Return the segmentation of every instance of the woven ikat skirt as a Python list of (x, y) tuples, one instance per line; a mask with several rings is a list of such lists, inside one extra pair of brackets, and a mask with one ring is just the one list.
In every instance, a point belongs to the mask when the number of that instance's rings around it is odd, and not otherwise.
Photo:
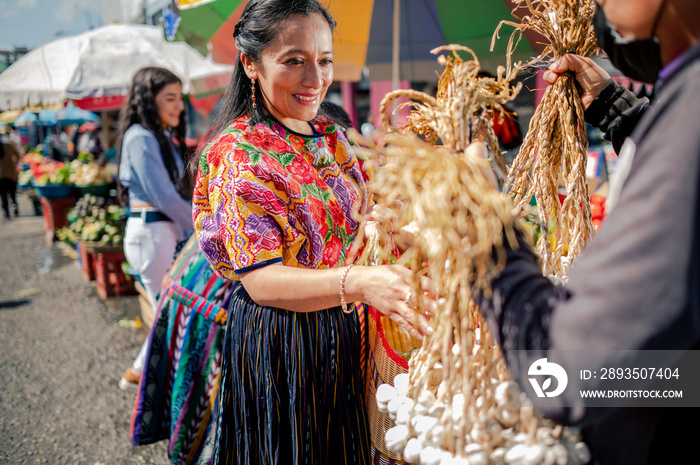
[(364, 402), (364, 382), (362, 371), (360, 324), (356, 313), (346, 314), (338, 307), (309, 313), (295, 312), (260, 306), (253, 302), (242, 286), (238, 286), (229, 302), (227, 327), (223, 346), (218, 413), (217, 411), (214, 464), (281, 464), (298, 465), (307, 464), (359, 465), (370, 464), (370, 439), (367, 413)]

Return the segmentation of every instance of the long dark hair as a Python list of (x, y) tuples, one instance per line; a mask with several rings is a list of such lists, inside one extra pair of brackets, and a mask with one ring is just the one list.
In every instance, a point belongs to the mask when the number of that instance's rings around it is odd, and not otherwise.
[[(124, 135), (132, 125), (139, 124), (155, 135), (160, 147), (164, 164), (171, 180), (176, 186), (181, 196), (191, 202), (192, 194), (190, 177), (186, 171), (179, 175), (170, 141), (164, 130), (158, 112), (155, 99), (159, 92), (167, 85), (177, 83), (182, 84), (181, 79), (167, 69), (152, 67), (145, 67), (136, 72), (124, 104), (120, 111), (117, 144), (117, 166), (121, 164), (122, 146)], [(172, 129), (172, 134), (176, 140), (177, 154), (182, 160), (186, 168), (188, 164), (187, 149), (185, 139), (185, 110), (180, 114), (178, 126)], [(128, 205), (128, 189), (118, 181), (117, 186), (119, 200), (124, 206)]]
[(231, 81), (226, 92), (226, 99), (214, 123), (213, 128), (205, 144), (201, 146), (199, 156), (192, 159), (189, 169), (196, 174), (198, 166), (198, 158), (209, 143), (228, 127), (230, 123), (246, 113), (250, 116), (253, 124), (260, 122), (267, 111), (263, 98), (256, 98), (257, 108), (253, 108), (253, 102), (251, 88), (251, 81), (246, 74), (241, 59), (241, 54), (245, 54), (253, 62), (258, 61), (263, 50), (274, 41), (280, 30), (279, 24), (293, 15), (298, 14), (310, 15), (316, 13), (321, 14), (328, 23), (332, 33), (335, 29), (336, 22), (324, 6), (317, 0), (250, 0), (244, 9), (241, 16), (234, 29), (233, 36), (238, 52)]

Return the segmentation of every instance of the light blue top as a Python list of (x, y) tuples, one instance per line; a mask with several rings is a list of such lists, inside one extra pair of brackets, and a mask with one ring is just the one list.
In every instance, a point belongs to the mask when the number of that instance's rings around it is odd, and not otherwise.
[[(152, 203), (158, 211), (168, 216), (178, 228), (181, 238), (186, 238), (193, 233), (192, 204), (180, 196), (169, 176), (162, 158), (160, 146), (155, 135), (140, 125), (134, 124), (126, 132), (123, 137), (121, 159), (119, 170), (119, 180), (128, 190), (130, 203), (137, 201)], [(184, 172), (184, 164), (178, 155), (174, 156), (179, 175)], [(170, 143), (175, 155), (176, 153), (174, 144)]]

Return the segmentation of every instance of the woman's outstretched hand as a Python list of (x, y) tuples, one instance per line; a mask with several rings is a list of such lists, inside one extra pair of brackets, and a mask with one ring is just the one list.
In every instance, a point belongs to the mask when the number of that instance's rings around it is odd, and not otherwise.
[(426, 277), (422, 281), (420, 295), (416, 295), (411, 286), (412, 272), (408, 269), (399, 265), (381, 265), (379, 266), (357, 266), (352, 268), (348, 274), (346, 284), (349, 294), (358, 296), (360, 301), (367, 303), (406, 330), (414, 337), (420, 339), (424, 336), (432, 334), (432, 328), (427, 317), (433, 314), (436, 307), (435, 301), (425, 296), (424, 292), (430, 292), (430, 281)]

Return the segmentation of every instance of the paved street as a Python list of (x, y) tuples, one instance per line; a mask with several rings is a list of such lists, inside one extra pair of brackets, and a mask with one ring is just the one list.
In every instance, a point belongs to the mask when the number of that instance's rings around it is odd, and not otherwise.
[(21, 217), (10, 221), (0, 220), (0, 464), (68, 464), (72, 465), (167, 464), (166, 443), (134, 448), (129, 443), (130, 422), (135, 393), (121, 391), (117, 384), (123, 371), (133, 359), (146, 335), (146, 329), (135, 329), (126, 324), (140, 314), (137, 297), (124, 297), (103, 301), (96, 292), (94, 284), (87, 281), (67, 250), (54, 245), (46, 247), (43, 216), (35, 216), (27, 197), (19, 194)]

